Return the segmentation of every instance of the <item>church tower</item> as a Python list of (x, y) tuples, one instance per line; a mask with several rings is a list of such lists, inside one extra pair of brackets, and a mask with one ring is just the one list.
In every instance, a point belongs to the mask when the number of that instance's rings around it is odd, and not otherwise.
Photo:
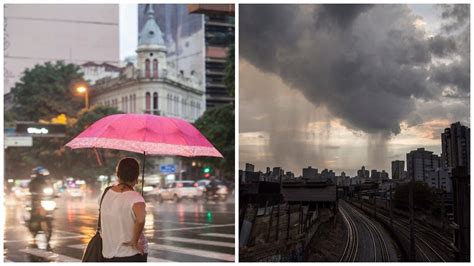
[(154, 17), (154, 12), (152, 4), (149, 4), (146, 12), (147, 16), (147, 20), (139, 35), (137, 54), (137, 66), (139, 70), (139, 78), (152, 79), (156, 79), (161, 78), (167, 74), (167, 53), (166, 46), (164, 41), (163, 34)]

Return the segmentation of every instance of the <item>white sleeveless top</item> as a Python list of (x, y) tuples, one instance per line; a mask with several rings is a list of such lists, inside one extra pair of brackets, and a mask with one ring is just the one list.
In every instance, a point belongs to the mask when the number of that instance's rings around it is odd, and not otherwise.
[[(135, 220), (135, 216), (132, 208), (135, 203), (141, 202), (145, 202), (142, 196), (138, 192), (134, 191), (116, 192), (111, 189), (109, 189), (103, 199), (101, 210), (101, 235), (103, 242), (103, 249), (102, 253), (105, 258), (120, 257), (126, 257), (135, 255), (139, 253), (138, 251), (130, 246), (122, 245), (122, 243), (131, 241), (133, 235), (133, 231)], [(145, 238), (142, 232), (142, 234), (139, 241), (145, 244), (145, 253), (148, 253), (148, 246)]]

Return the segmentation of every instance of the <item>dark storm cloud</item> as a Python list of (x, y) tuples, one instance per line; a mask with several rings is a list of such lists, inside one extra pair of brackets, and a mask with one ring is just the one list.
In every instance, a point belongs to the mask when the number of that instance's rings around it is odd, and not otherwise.
[[(424, 30), (415, 28), (414, 22), (417, 18), (406, 5), (240, 5), (240, 53), (242, 57), (263, 71), (273, 73), (279, 76), (292, 88), (300, 90), (307, 99), (317, 106), (324, 105), (332, 114), (341, 119), (350, 127), (370, 133), (385, 136), (400, 133), (400, 123), (408, 118), (415, 110), (415, 100), (438, 100), (441, 96), (445, 86), (455, 86), (458, 91), (469, 92), (469, 72), (458, 73), (469, 68), (469, 49), (467, 45), (470, 36), (435, 36), (427, 40)], [(457, 7), (444, 6), (443, 17), (455, 18), (460, 24), (470, 22), (465, 18), (465, 11)], [(451, 58), (456, 55), (464, 55), (464, 60), (432, 66), (433, 58)]]
[(444, 57), (456, 52), (456, 42), (451, 38), (438, 35), (429, 39), (429, 45), (432, 53), (437, 56), (440, 57)]
[(321, 6), (315, 13), (316, 28), (320, 28), (333, 29), (335, 28), (344, 29), (351, 25), (353, 20), (362, 13), (371, 8), (374, 5), (356, 4), (348, 4), (344, 5), (338, 4), (327, 4)]
[(469, 21), (470, 17), (470, 8), (468, 4), (458, 4), (456, 5), (441, 5), (442, 9), (443, 9), (442, 14), (442, 18), (446, 19), (451, 20), (451, 21), (444, 24), (443, 27), (447, 32), (450, 32), (458, 29), (464, 26)]

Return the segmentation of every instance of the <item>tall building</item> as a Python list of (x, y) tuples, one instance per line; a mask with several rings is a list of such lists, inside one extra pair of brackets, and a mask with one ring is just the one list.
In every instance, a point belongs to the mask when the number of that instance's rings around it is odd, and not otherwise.
[(404, 177), (405, 162), (401, 160), (395, 160), (397, 161), (392, 161), (392, 179), (403, 179)]
[(303, 176), (303, 178), (308, 179), (313, 179), (317, 178), (318, 174), (318, 169), (313, 168), (310, 166), (307, 168), (303, 168), (302, 172)]
[(365, 166), (362, 166), (360, 170), (357, 171), (357, 177), (363, 178), (364, 179), (369, 178), (369, 170), (367, 170), (366, 171)]
[(66, 62), (80, 65), (90, 61), (118, 65), (120, 60), (119, 49), (119, 4), (6, 4), (4, 10), (4, 93), (8, 93), (23, 74), (24, 70), (46, 62), (62, 60)]
[[(225, 65), (229, 46), (235, 42), (234, 38), (235, 24), (234, 26), (233, 5), (226, 4), (205, 5), (167, 4), (151, 4), (156, 9), (155, 18), (162, 27), (166, 36), (165, 41), (169, 53), (168, 56), (176, 63), (172, 66), (179, 72), (186, 74), (193, 73), (202, 83), (203, 89), (205, 92), (206, 104), (206, 108), (210, 108), (221, 105), (233, 102), (234, 98), (230, 96), (224, 83), (225, 69)], [(146, 12), (146, 8), (149, 4), (140, 4), (138, 8), (138, 17), (139, 21), (138, 26), (140, 31), (145, 23)]]
[(440, 190), (443, 190), (449, 193), (451, 193), (453, 189), (452, 188), (452, 182), (450, 178), (450, 171), (446, 168), (439, 168), (430, 172), (428, 176), (427, 182), (430, 187)]
[(439, 156), (435, 155), (431, 151), (427, 151), (423, 148), (418, 148), (417, 150), (411, 151), (407, 155), (407, 170), (408, 178), (414, 178), (415, 181), (421, 181), (428, 182), (430, 172), (434, 171), (440, 167), (440, 160)]
[(453, 168), (461, 166), (466, 167), (470, 172), (470, 128), (464, 126), (459, 122), (451, 124), (450, 128), (446, 128), (441, 135), (442, 145), (442, 166), (445, 167)]

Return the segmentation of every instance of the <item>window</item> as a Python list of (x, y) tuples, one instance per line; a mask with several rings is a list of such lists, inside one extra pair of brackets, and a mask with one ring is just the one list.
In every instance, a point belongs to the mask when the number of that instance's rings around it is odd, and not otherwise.
[(200, 110), (201, 108), (200, 103), (197, 103), (197, 112), (196, 117), (199, 117), (200, 115)]
[(125, 113), (128, 113), (128, 96), (125, 96), (124, 107), (125, 107), (124, 110)]
[(150, 78), (150, 61), (151, 60), (147, 59), (145, 61), (145, 76), (146, 78)]
[(158, 109), (158, 94), (159, 93), (155, 92), (153, 94), (153, 111), (157, 111)]
[(191, 115), (191, 119), (194, 119), (195, 117), (195, 102), (193, 101), (191, 101), (191, 111), (190, 109), (191, 113), (190, 111)]
[(171, 94), (168, 93), (167, 96), (167, 112), (170, 114), (172, 111), (172, 98)]
[(158, 61), (159, 60), (155, 59), (153, 61), (153, 76), (154, 78), (158, 78)]
[(181, 112), (183, 117), (185, 118), (187, 115), (186, 104), (187, 106), (187, 101), (186, 99), (182, 99), (181, 108)]
[(136, 96), (137, 95), (133, 94), (133, 112), (136, 113)]
[(149, 92), (146, 92), (145, 101), (145, 113), (149, 114), (150, 112), (150, 108), (151, 102), (150, 104), (151, 98), (151, 96)]
[(176, 96), (174, 98), (174, 113), (175, 115), (179, 115), (179, 98), (180, 97)]

